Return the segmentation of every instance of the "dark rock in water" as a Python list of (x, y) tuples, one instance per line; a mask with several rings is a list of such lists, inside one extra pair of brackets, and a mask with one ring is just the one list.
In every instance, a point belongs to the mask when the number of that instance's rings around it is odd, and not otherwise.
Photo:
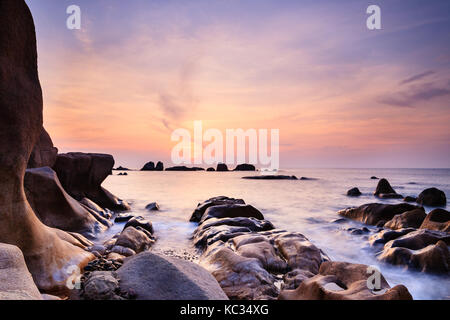
[(201, 219), (206, 210), (207, 209), (212, 206), (230, 204), (245, 204), (244, 200), (231, 198), (224, 196), (219, 196), (207, 200), (202, 203), (199, 204), (191, 216), (190, 221), (191, 222), (199, 222)]
[(134, 216), (134, 215), (127, 213), (122, 213), (116, 216), (114, 221), (118, 223), (122, 222), (126, 222), (133, 218)]
[[(38, 75), (36, 41), (36, 36), (33, 19), (29, 9), (23, 0), (0, 1), (0, 178), (0, 208), (1, 213), (0, 234), (0, 242), (15, 245), (21, 250), (27, 263), (26, 269), (30, 272), (37, 287), (44, 292), (67, 292), (66, 281), (71, 275), (67, 273), (66, 266), (72, 265), (82, 268), (89, 260), (94, 258), (76, 238), (64, 231), (45, 226), (37, 217), (28, 203), (23, 188), (23, 180), (30, 155), (43, 130), (42, 123), (42, 92)], [(12, 286), (7, 290), (14, 290), (27, 283), (28, 277), (21, 278), (23, 267), (14, 272), (7, 266), (8, 278), (0, 280), (0, 286), (17, 283), (17, 288)], [(24, 296), (18, 291), (16, 299)], [(29, 300), (34, 297), (35, 289), (33, 295), (28, 295)]]
[(153, 203), (149, 203), (145, 208), (146, 210), (153, 211), (159, 211), (160, 209), (159, 205), (157, 204), (159, 203), (154, 202)]
[(397, 204), (393, 205), (389, 204), (384, 204), (373, 203), (369, 204), (366, 204), (359, 207), (346, 209), (339, 211), (338, 214), (347, 218), (359, 221), (367, 224), (374, 225), (381, 221), (388, 221), (392, 219), (395, 215), (399, 214), (419, 208), (419, 207), (405, 203)]
[(124, 210), (129, 210), (129, 204), (113, 195), (101, 186), (102, 182), (111, 174), (114, 163), (114, 159), (111, 155), (105, 154), (77, 153), (58, 154), (54, 167), (60, 181), (65, 190), (78, 201), (86, 197), (97, 203), (101, 207), (119, 211)]
[(347, 196), (356, 197), (361, 195), (362, 194), (359, 189), (355, 187), (356, 188), (353, 188), (347, 191)]
[(184, 260), (170, 257), (162, 256), (149, 252), (145, 252), (128, 259), (121, 268), (117, 271), (120, 281), (120, 287), (121, 291), (128, 292), (133, 291), (136, 300), (226, 300), (228, 299), (216, 280), (209, 272), (197, 264)]
[(285, 290), (280, 293), (279, 299), (282, 300), (412, 300), (412, 296), (404, 285), (398, 285), (392, 288), (381, 274), (381, 289), (377, 291), (369, 289), (367, 284), (371, 275), (368, 271), (370, 267), (366, 265), (341, 262), (325, 262), (321, 264), (319, 274), (311, 278), (304, 280), (296, 290)]
[(234, 170), (235, 171), (256, 171), (256, 169), (254, 165), (248, 164), (239, 164), (239, 166), (238, 164)]
[(379, 181), (375, 192), (374, 195), (379, 197), (382, 198), (402, 198), (404, 197), (396, 193), (396, 191), (392, 188), (390, 184), (387, 180), (383, 178)]
[(379, 255), (378, 260), (396, 265), (402, 265), (409, 269), (418, 270), (422, 272), (447, 274), (450, 270), (450, 255), (448, 247), (448, 244), (443, 241), (439, 241), (435, 244), (431, 244), (419, 250), (414, 251), (404, 247), (393, 247), (387, 248)]
[(240, 204), (227, 204), (223, 205), (212, 206), (207, 209), (199, 222), (203, 222), (211, 218), (226, 218), (247, 217), (252, 217), (257, 219), (264, 220), (264, 217), (260, 211), (254, 207), (250, 205)]
[(209, 167), (209, 169), (208, 167), (206, 171), (209, 172), (215, 172), (216, 171), (213, 167)]
[(256, 176), (250, 176), (242, 177), (242, 179), (246, 179), (263, 180), (298, 180), (296, 176), (277, 175), (258, 175)]
[(408, 233), (400, 237), (390, 241), (385, 245), (385, 249), (389, 248), (400, 247), (407, 248), (413, 250), (419, 250), (431, 244), (435, 244), (439, 241), (444, 241), (448, 245), (450, 245), (450, 234), (444, 232), (427, 230), (423, 229), (420, 229), (415, 231)]
[(118, 171), (130, 171), (130, 169), (125, 167), (120, 166), (114, 169), (113, 167), (113, 170)]
[(226, 164), (222, 163), (218, 163), (220, 164), (217, 164), (217, 168), (216, 171), (221, 172), (229, 171), (229, 170)]
[(140, 171), (153, 171), (155, 170), (155, 166), (154, 162), (149, 162), (147, 163), (146, 163)]
[(134, 228), (140, 227), (146, 230), (151, 234), (153, 234), (153, 227), (151, 222), (141, 216), (136, 216), (138, 217), (134, 217), (129, 220), (128, 221), (124, 227), (124, 229), (125, 229), (131, 226), (132, 227), (136, 227)]
[(125, 176), (129, 174), (125, 172), (123, 174), (122, 172), (117, 175), (121, 176)]
[(401, 214), (395, 216), (383, 226), (386, 228), (392, 229), (394, 230), (406, 228), (419, 228), (422, 223), (427, 216), (423, 208), (420, 208), (409, 211), (407, 211)]
[(41, 167), (43, 168), (28, 169), (25, 174), (24, 185), (28, 201), (36, 214), (43, 223), (48, 226), (66, 231), (76, 232), (92, 238), (98, 232), (104, 231), (110, 226), (109, 221), (94, 211), (89, 210), (69, 195), (65, 191), (61, 185), (55, 172), (50, 167)]
[(42, 300), (41, 294), (36, 286), (30, 273), (27, 268), (22, 252), (18, 247), (8, 244), (0, 243), (0, 300)]
[(369, 233), (371, 231), (368, 228), (364, 227), (362, 228), (350, 228), (346, 230), (348, 231), (353, 235), (361, 235)]
[(369, 179), (376, 180), (380, 179), (379, 178), (375, 176), (373, 176)]
[(316, 178), (302, 177), (301, 176), (300, 180), (307, 180), (305, 181), (312, 180), (310, 181), (318, 180)]
[(204, 168), (196, 167), (177, 166), (176, 166), (174, 167), (170, 167), (165, 169), (165, 171), (205, 171), (205, 169)]
[(412, 228), (406, 228), (404, 229), (394, 230), (390, 230), (386, 229), (381, 231), (376, 234), (371, 236), (369, 240), (369, 242), (372, 246), (379, 245), (383, 245), (390, 241), (398, 238), (402, 236), (411, 232), (416, 231), (416, 229)]
[(426, 217), (420, 227), (420, 229), (426, 229), (446, 232), (450, 234), (450, 212), (447, 211), (443, 209), (435, 209), (426, 215)]
[(417, 203), (422, 205), (429, 206), (437, 207), (442, 206), (446, 206), (447, 200), (446, 201), (446, 196), (444, 192), (436, 188), (430, 188), (421, 192), (417, 199)]
[(87, 300), (122, 300), (125, 299), (116, 293), (119, 291), (119, 281), (116, 274), (112, 272), (104, 271), (95, 271), (87, 277), (83, 284), (83, 290), (82, 297)]
[(57, 152), (58, 154), (58, 149), (54, 147), (51, 138), (47, 132), (43, 127), (40, 136), (33, 149), (29, 159), (27, 167), (30, 168), (49, 167), (53, 167), (56, 160)]
[(417, 198), (415, 197), (410, 196), (406, 196), (403, 200), (403, 201), (408, 202), (416, 202), (417, 200)]
[(155, 171), (164, 171), (164, 164), (160, 161), (158, 161), (157, 165), (156, 163)]

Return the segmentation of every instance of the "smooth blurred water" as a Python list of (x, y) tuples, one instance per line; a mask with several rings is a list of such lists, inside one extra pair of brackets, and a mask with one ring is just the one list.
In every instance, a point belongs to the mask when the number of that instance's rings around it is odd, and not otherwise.
[[(379, 263), (376, 259), (377, 250), (368, 246), (367, 240), (362, 236), (352, 235), (345, 229), (363, 225), (352, 221), (342, 224), (331, 223), (338, 218), (336, 212), (347, 207), (356, 206), (371, 202), (398, 203), (403, 200), (379, 200), (372, 195), (379, 180), (370, 180), (371, 176), (387, 178), (396, 191), (405, 196), (416, 196), (423, 190), (430, 187), (437, 187), (450, 196), (450, 169), (303, 169), (299, 170), (284, 170), (279, 173), (304, 177), (313, 178), (317, 180), (245, 180), (240, 177), (259, 173), (237, 172), (147, 172), (129, 171), (127, 176), (118, 176), (116, 171), (102, 185), (116, 195), (130, 202), (134, 214), (145, 216), (152, 221), (158, 241), (154, 248), (164, 250), (194, 250), (189, 239), (197, 224), (188, 222), (191, 214), (198, 203), (215, 196), (224, 195), (243, 199), (257, 208), (278, 228), (300, 232), (306, 236), (334, 260), (368, 264), (377, 266), (391, 285), (405, 284), (415, 299), (450, 299), (450, 281), (449, 277), (427, 275), (417, 272), (406, 271), (402, 268)], [(123, 224), (117, 224), (100, 237), (100, 241), (123, 229)], [(364, 195), (356, 198), (346, 197), (346, 191), (357, 186)], [(162, 209), (158, 212), (147, 212), (144, 207), (151, 202), (157, 202)], [(433, 208), (425, 208), (428, 212)]]

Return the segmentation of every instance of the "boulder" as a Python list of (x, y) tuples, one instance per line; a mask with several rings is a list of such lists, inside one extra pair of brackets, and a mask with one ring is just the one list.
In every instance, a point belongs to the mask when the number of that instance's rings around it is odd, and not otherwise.
[(142, 171), (153, 171), (155, 170), (155, 166), (154, 162), (149, 162), (145, 164), (141, 170)]
[(414, 269), (422, 272), (448, 274), (450, 271), (450, 255), (448, 247), (448, 244), (440, 240), (435, 244), (431, 244), (419, 250), (414, 251), (403, 247), (391, 247), (387, 248), (379, 255), (378, 259), (384, 262), (404, 266), (408, 269)]
[(396, 215), (383, 226), (386, 228), (392, 229), (394, 230), (406, 228), (419, 228), (422, 223), (427, 216), (423, 208), (419, 208), (413, 210), (404, 212), (404, 213)]
[(160, 161), (158, 161), (155, 167), (155, 171), (164, 171), (164, 164)]
[(147, 231), (151, 234), (153, 234), (153, 227), (151, 222), (141, 216), (136, 216), (138, 217), (134, 217), (127, 221), (126, 225), (125, 223), (124, 229), (131, 226), (132, 227), (140, 227)]
[(61, 185), (55, 172), (50, 167), (41, 167), (43, 168), (28, 169), (25, 174), (24, 185), (27, 199), (37, 216), (45, 225), (67, 231), (80, 233), (90, 238), (94, 238), (97, 233), (104, 231), (110, 226), (108, 221), (99, 214), (95, 212), (90, 211), (77, 201), (67, 194)]
[(215, 172), (216, 171), (213, 167), (209, 167), (209, 169), (208, 167), (206, 171), (209, 172)]
[(446, 233), (437, 231), (432, 231), (424, 229), (420, 229), (406, 234), (400, 237), (390, 241), (386, 243), (384, 248), (386, 249), (398, 247), (407, 248), (413, 250), (419, 250), (424, 248), (429, 245), (438, 243), (438, 241), (442, 241), (450, 245), (450, 235)]
[(113, 212), (108, 209), (104, 209), (99, 206), (94, 202), (91, 200), (87, 198), (84, 198), (78, 202), (83, 205), (86, 209), (91, 210), (92, 210), (101, 216), (106, 219), (111, 219)]
[(356, 197), (361, 195), (362, 194), (359, 189), (355, 187), (356, 188), (353, 188), (347, 191), (347, 196)]
[(436, 188), (430, 188), (425, 190), (420, 193), (417, 199), (417, 203), (422, 205), (436, 207), (442, 206), (446, 206), (447, 201), (446, 200), (446, 196), (444, 192)]
[(220, 218), (251, 217), (262, 220), (264, 220), (264, 217), (260, 211), (254, 207), (250, 205), (242, 204), (227, 204), (223, 205), (218, 205), (209, 207), (205, 212), (200, 221), (201, 223), (211, 218)]
[(211, 274), (197, 264), (181, 259), (163, 256), (149, 252), (145, 252), (127, 259), (122, 267), (118, 269), (117, 273), (120, 280), (120, 289), (125, 292), (132, 292), (137, 300), (227, 300), (227, 297), (217, 282)]
[(129, 213), (121, 213), (116, 216), (114, 222), (118, 223), (122, 222), (126, 222), (133, 218), (134, 216), (133, 214)]
[(49, 135), (46, 130), (42, 127), (41, 133), (38, 140), (35, 145), (30, 156), (27, 167), (29, 168), (50, 167), (54, 165), (58, 151), (58, 149), (53, 146), (53, 143)]
[(390, 184), (387, 180), (383, 178), (384, 179), (379, 180), (376, 190), (374, 194), (376, 196), (382, 198), (402, 198), (404, 197), (396, 193), (396, 191), (392, 188)]
[(84, 299), (89, 300), (122, 300), (122, 298), (117, 294), (120, 289), (119, 286), (119, 281), (115, 272), (107, 271), (95, 271), (90, 274), (87, 278), (83, 286), (83, 291), (82, 295)]
[(160, 209), (159, 205), (157, 204), (159, 203), (154, 202), (152, 203), (150, 203), (146, 205), (145, 209), (149, 211), (159, 211)]
[(392, 219), (396, 215), (404, 213), (404, 212), (419, 209), (419, 207), (406, 203), (396, 204), (394, 205), (390, 204), (386, 204), (372, 203), (370, 204), (366, 204), (359, 207), (354, 208), (350, 208), (339, 211), (338, 214), (347, 218), (359, 221), (368, 224), (372, 225), (376, 225), (382, 221), (386, 222)]
[(416, 231), (416, 229), (412, 228), (405, 228), (407, 229), (390, 230), (386, 229), (382, 230), (369, 238), (369, 241), (370, 245), (374, 246), (379, 245), (383, 245), (390, 241), (398, 238), (402, 236), (411, 232)]
[(426, 229), (446, 232), (449, 233), (450, 231), (450, 212), (447, 211), (443, 209), (433, 209), (430, 213), (429, 212), (426, 216), (426, 217), (420, 227), (420, 229)]
[(285, 290), (280, 293), (279, 299), (282, 300), (412, 300), (412, 296), (404, 285), (398, 285), (393, 288), (391, 288), (381, 273), (380, 276), (380, 287), (370, 290), (368, 284), (372, 272), (368, 272), (370, 266), (359, 264), (355, 264), (343, 262), (324, 262), (320, 268), (319, 274), (311, 278), (305, 279), (296, 290)]
[(172, 167), (170, 167), (165, 169), (165, 171), (205, 171), (205, 169), (204, 168), (196, 167), (177, 166), (176, 166)]
[(199, 222), (201, 219), (206, 210), (207, 209), (212, 206), (230, 204), (245, 204), (244, 200), (231, 198), (224, 196), (220, 196), (212, 198), (211, 198), (199, 204), (192, 214), (190, 220), (190, 222)]
[[(119, 246), (132, 249), (134, 252), (139, 253), (148, 250), (152, 246), (155, 241), (148, 232), (144, 229), (140, 227), (133, 227), (129, 226), (122, 231), (120, 235), (115, 242), (115, 246)], [(115, 252), (127, 256), (123, 251), (116, 251), (118, 250), (112, 252)]]
[(26, 199), (23, 184), (26, 167), (32, 151), (42, 132), (42, 93), (37, 70), (36, 36), (32, 16), (24, 0), (0, 1), (0, 177), (0, 213), (1, 217), (0, 230), (0, 242), (16, 245), (22, 250), (27, 266), (38, 288), (44, 292), (67, 292), (66, 280), (70, 275), (65, 268), (78, 265), (81, 269), (89, 260), (95, 258), (92, 254), (84, 250), (74, 237), (63, 231), (45, 226), (37, 217)]
[(238, 164), (234, 170), (235, 171), (256, 171), (256, 169), (254, 165), (248, 164), (239, 164), (239, 166)]
[(33, 281), (33, 279), (25, 263), (24, 257), (21, 251), (18, 247), (11, 245), (0, 243), (0, 300), (42, 300), (42, 297), (38, 289)]
[(220, 172), (224, 172), (229, 171), (229, 170), (226, 164), (224, 163), (219, 163), (218, 162), (216, 171)]

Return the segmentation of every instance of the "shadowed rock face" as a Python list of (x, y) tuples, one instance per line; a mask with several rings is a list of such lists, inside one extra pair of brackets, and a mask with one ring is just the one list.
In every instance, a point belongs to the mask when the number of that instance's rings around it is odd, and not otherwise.
[(411, 227), (414, 228), (419, 228), (422, 223), (427, 216), (423, 208), (419, 208), (413, 210), (402, 213), (403, 214), (396, 215), (389, 221), (383, 226), (394, 230)]
[(450, 212), (447, 211), (443, 209), (434, 209), (434, 210), (427, 214), (426, 218), (425, 219), (420, 227), (420, 229), (426, 229), (446, 232), (450, 234)]
[(106, 208), (119, 211), (129, 209), (128, 204), (113, 195), (105, 189), (101, 187), (102, 182), (112, 173), (112, 169), (114, 165), (114, 159), (111, 155), (105, 154), (79, 153), (69, 153), (65, 154), (58, 154), (54, 167), (60, 181), (65, 190), (78, 201), (86, 197), (93, 201), (100, 206)]
[(359, 221), (368, 224), (372, 225), (376, 225), (381, 222), (386, 222), (392, 219), (396, 215), (419, 208), (419, 207), (405, 203), (398, 204), (394, 205), (384, 204), (372, 203), (370, 204), (366, 204), (359, 207), (346, 209), (339, 211), (338, 214), (347, 218)]
[(198, 204), (197, 208), (196, 208), (191, 216), (190, 221), (191, 222), (199, 222), (207, 209), (212, 206), (222, 205), (229, 204), (245, 204), (244, 200), (231, 198), (224, 196), (219, 196), (207, 200), (202, 203)]
[(68, 275), (65, 269), (71, 265), (82, 266), (94, 256), (82, 249), (82, 245), (72, 236), (60, 230), (50, 228), (41, 223), (26, 200), (23, 183), (26, 166), (32, 150), (42, 131), (42, 94), (37, 71), (37, 59), (35, 31), (31, 13), (23, 0), (5, 0), (0, 2), (0, 177), (0, 221), (0, 242), (16, 245), (22, 250), (28, 267), (37, 286), (43, 291), (56, 291), (65, 289), (65, 281)]
[(53, 143), (49, 135), (43, 127), (38, 140), (34, 146), (33, 150), (30, 156), (28, 163), (28, 168), (51, 167), (54, 165), (58, 151), (58, 149), (53, 146)]
[(380, 180), (374, 193), (375, 196), (382, 198), (403, 198), (403, 196), (399, 194), (397, 194), (395, 190), (391, 187), (390, 183), (385, 179), (384, 178)]
[(94, 211), (85, 207), (65, 192), (61, 185), (55, 172), (51, 169), (47, 167), (42, 168), (28, 169), (25, 175), (24, 183), (27, 199), (36, 214), (45, 225), (67, 231), (80, 233), (88, 237), (93, 238), (97, 232), (105, 231), (110, 222)]
[(447, 202), (445, 193), (442, 191), (436, 188), (430, 188), (421, 192), (417, 199), (417, 203), (427, 206), (445, 206)]

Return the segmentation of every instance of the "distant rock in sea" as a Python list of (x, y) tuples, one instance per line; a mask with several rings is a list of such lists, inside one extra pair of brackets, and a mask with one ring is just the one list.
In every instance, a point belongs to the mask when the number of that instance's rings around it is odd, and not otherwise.
[(218, 163), (220, 164), (217, 164), (217, 168), (216, 171), (221, 172), (229, 171), (229, 170), (226, 164), (222, 163)]
[(170, 167), (165, 169), (165, 171), (205, 171), (205, 169), (204, 168), (196, 167), (177, 166), (176, 166), (172, 167)]
[(120, 166), (116, 168), (111, 169), (113, 170), (118, 171), (130, 171), (130, 169), (125, 167)]
[(369, 179), (376, 180), (380, 179), (379, 178), (375, 176), (373, 176)]
[(378, 183), (376, 190), (375, 189), (374, 195), (380, 198), (390, 198), (394, 199), (399, 198), (403, 198), (403, 196), (399, 194), (392, 188), (390, 184), (387, 179), (382, 178)]
[(347, 196), (356, 197), (361, 195), (362, 194), (359, 189), (355, 187), (356, 188), (353, 188), (347, 191)]
[(215, 172), (217, 170), (212, 167), (209, 168), (205, 171), (211, 172)]
[(279, 175), (258, 175), (254, 176), (250, 176), (242, 177), (242, 179), (246, 179), (263, 180), (297, 180), (299, 179), (295, 176)]
[(149, 162), (145, 164), (141, 170), (142, 171), (153, 171), (155, 170), (155, 166), (154, 162)]
[(248, 164), (240, 164), (239, 166), (238, 164), (234, 170), (235, 171), (256, 171), (256, 169), (254, 165)]
[(445, 206), (447, 202), (445, 193), (442, 191), (436, 188), (430, 188), (421, 192), (417, 199), (417, 203), (422, 205), (429, 206), (434, 206), (436, 207), (441, 206)]
[(154, 202), (153, 203), (149, 203), (145, 208), (146, 210), (153, 211), (159, 211), (160, 209), (159, 205), (157, 204), (159, 203)]
[(157, 165), (156, 163), (155, 171), (163, 171), (164, 169), (164, 164), (160, 161), (158, 161)]

